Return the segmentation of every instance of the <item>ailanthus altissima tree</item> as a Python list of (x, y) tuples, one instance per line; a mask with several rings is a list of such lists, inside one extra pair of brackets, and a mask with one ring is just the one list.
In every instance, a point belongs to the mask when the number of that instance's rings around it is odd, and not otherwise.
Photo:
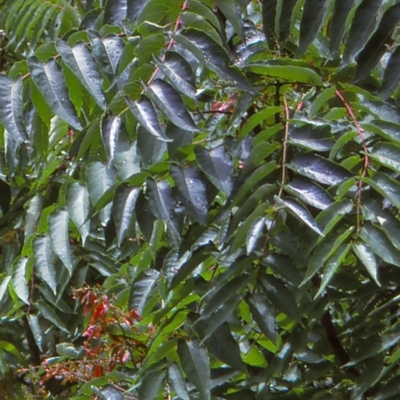
[(400, 3), (394, 0), (53, 0), (0, 0), (1, 57), (0, 94), (0, 311), (0, 391), (2, 398), (183, 400), (346, 399), (384, 400), (398, 397), (400, 268), (400, 138), (398, 25), (400, 21)]

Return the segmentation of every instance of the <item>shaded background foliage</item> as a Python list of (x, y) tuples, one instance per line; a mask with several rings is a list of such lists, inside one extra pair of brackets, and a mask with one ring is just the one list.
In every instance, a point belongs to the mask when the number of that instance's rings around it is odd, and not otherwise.
[(2, 0), (0, 26), (7, 36), (2, 38), (0, 89), (1, 200), (0, 351), (1, 390), (10, 398), (17, 396), (54, 398), (225, 399), (386, 399), (398, 396), (399, 325), (398, 320), (400, 250), (398, 210), (400, 206), (400, 153), (398, 96), (400, 51), (397, 46), (400, 5), (397, 1), (233, 0), (140, 0), (76, 1)]

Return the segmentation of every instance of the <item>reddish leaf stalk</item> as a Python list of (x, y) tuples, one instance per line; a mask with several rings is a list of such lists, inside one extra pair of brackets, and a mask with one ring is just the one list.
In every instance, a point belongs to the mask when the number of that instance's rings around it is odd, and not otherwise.
[(364, 133), (358, 122), (353, 110), (344, 98), (340, 91), (336, 90), (335, 92), (337, 97), (342, 101), (353, 122), (359, 137), (362, 143), (362, 146), (365, 154), (364, 159), (364, 164), (362, 173), (361, 178), (358, 183), (358, 192), (356, 208), (357, 228), (357, 232), (360, 228), (360, 216), (361, 194), (363, 184), (362, 179), (366, 176), (368, 168), (369, 162), (368, 151), (367, 147), (365, 143), (365, 138)]

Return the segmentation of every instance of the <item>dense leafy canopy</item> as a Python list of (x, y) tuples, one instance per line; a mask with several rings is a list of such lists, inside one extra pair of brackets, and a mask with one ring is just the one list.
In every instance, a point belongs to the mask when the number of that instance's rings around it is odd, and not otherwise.
[(400, 268), (400, 138), (399, 83), (400, 49), (397, 45), (400, 4), (394, 0), (90, 0), (84, 1), (0, 0), (0, 26), (7, 36), (1, 35), (0, 116), (1, 255), (0, 286), (0, 392), (11, 398), (26, 398), (177, 399), (389, 399), (398, 397)]

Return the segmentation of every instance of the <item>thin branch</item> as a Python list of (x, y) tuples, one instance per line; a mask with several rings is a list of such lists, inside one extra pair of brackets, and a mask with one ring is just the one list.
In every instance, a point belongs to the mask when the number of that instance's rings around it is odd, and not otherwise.
[(362, 129), (359, 124), (354, 112), (343, 96), (339, 90), (336, 90), (336, 95), (343, 103), (353, 121), (354, 125), (362, 143), (362, 146), (365, 154), (364, 157), (364, 164), (362, 173), (361, 178), (358, 183), (358, 193), (356, 209), (357, 227), (358, 232), (360, 228), (360, 216), (361, 196), (362, 188), (363, 184), (362, 179), (366, 176), (368, 168), (369, 162), (368, 150), (365, 142), (365, 138), (364, 133)]
[(290, 116), (287, 101), (285, 96), (283, 96), (283, 102), (285, 114), (285, 132), (282, 147), (282, 165), (281, 186), (277, 197), (281, 197), (286, 178), (286, 164), (285, 166), (287, 159), (287, 145), (289, 134), (289, 127), (290, 129), (289, 118)]

